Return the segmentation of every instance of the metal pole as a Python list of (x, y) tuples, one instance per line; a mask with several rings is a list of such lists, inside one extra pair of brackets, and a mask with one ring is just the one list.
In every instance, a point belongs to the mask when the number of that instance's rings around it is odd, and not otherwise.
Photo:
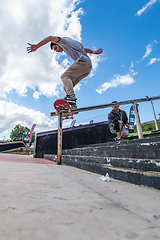
[(135, 115), (136, 122), (138, 134), (139, 139), (142, 139), (143, 138), (143, 134), (142, 130), (141, 125), (139, 114), (137, 110), (137, 105), (136, 107), (137, 103), (135, 101), (133, 104), (133, 107)]
[(33, 156), (35, 159), (36, 155), (36, 150), (37, 138), (37, 134), (35, 134), (35, 137), (34, 148)]
[[(134, 102), (138, 103), (140, 102), (144, 102), (153, 100), (157, 100), (160, 99), (160, 96), (156, 96), (158, 97), (144, 98), (140, 99), (136, 99), (124, 101), (119, 102), (115, 103), (106, 104), (93, 106), (80, 108), (74, 109), (70, 111), (73, 113), (73, 114), (77, 112), (81, 112), (93, 110), (101, 109), (115, 106), (116, 105), (122, 105), (133, 104)], [(50, 115), (53, 116), (57, 116), (57, 113), (55, 112), (51, 112)], [(66, 113), (67, 113), (67, 110), (61, 112)]]
[(155, 112), (152, 100), (151, 101), (152, 108), (153, 110), (154, 118), (156, 129), (157, 130), (159, 130), (157, 121)]
[(57, 165), (61, 165), (62, 153), (62, 113), (59, 113), (58, 116), (58, 130), (57, 145)]

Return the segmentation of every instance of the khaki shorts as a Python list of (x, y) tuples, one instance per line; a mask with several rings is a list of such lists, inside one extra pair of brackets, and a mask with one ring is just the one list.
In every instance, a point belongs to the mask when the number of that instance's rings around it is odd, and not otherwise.
[[(129, 134), (129, 133), (128, 129), (124, 126), (122, 128), (121, 135), (125, 135), (128, 136)], [(112, 134), (117, 134), (117, 132), (114, 128), (110, 126), (110, 130)]]
[(61, 76), (62, 81), (64, 85), (64, 89), (67, 95), (74, 98), (75, 96), (74, 89), (73, 91), (74, 86), (78, 84), (82, 79), (89, 75), (90, 72), (92, 68), (92, 66), (91, 62), (86, 62), (78, 60), (79, 61), (75, 61)]

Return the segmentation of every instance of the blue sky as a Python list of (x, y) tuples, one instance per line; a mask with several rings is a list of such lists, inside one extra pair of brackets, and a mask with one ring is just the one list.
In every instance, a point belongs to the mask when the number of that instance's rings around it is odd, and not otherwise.
[[(89, 76), (80, 82), (76, 89), (77, 103), (79, 107), (84, 107), (109, 103), (114, 100), (123, 101), (131, 99), (142, 98), (146, 96), (156, 96), (160, 95), (160, 83), (159, 79), (160, 59), (160, 0), (122, 0), (106, 1), (86, 0), (82, 1), (78, 0), (22, 0), (7, 0), (0, 3), (0, 31), (1, 37), (0, 41), (1, 45), (0, 60), (1, 64), (0, 71), (0, 139), (8, 139), (11, 131), (17, 123), (31, 128), (32, 124), (36, 124), (35, 132), (47, 131), (57, 128), (57, 117), (50, 117), (50, 112), (54, 111), (53, 104), (57, 98), (62, 98), (65, 96), (60, 78), (60, 76), (72, 62), (65, 54), (55, 53), (49, 49), (49, 44), (44, 46), (33, 53), (29, 54), (26, 52), (27, 43), (37, 43), (44, 38), (50, 35), (57, 36), (68, 36), (73, 38), (82, 42), (84, 46), (93, 49), (103, 48), (103, 54), (99, 55), (92, 55), (93, 70)], [(111, 109), (106, 109), (81, 113), (75, 116), (76, 121), (76, 125), (89, 123), (92, 119), (94, 122), (107, 121), (107, 116)], [(140, 117), (142, 122), (153, 120), (153, 114), (151, 104), (148, 102), (139, 104)], [(157, 117), (160, 112), (160, 102), (158, 99), (154, 104)], [(63, 127), (70, 127), (71, 120), (63, 121)], [(129, 105), (120, 107), (129, 114)]]

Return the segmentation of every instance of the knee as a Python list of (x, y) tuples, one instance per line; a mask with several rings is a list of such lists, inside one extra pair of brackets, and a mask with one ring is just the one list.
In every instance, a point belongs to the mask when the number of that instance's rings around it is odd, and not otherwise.
[(64, 72), (61, 76), (61, 79), (63, 83), (71, 82), (69, 81), (71, 80), (70, 76), (69, 76), (65, 73)]

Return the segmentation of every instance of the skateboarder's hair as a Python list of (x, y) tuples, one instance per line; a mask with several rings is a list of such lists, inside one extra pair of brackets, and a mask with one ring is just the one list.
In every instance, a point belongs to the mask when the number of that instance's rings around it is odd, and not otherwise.
[(50, 47), (52, 51), (53, 49), (52, 50), (53, 45), (58, 45), (55, 43), (51, 42)]

